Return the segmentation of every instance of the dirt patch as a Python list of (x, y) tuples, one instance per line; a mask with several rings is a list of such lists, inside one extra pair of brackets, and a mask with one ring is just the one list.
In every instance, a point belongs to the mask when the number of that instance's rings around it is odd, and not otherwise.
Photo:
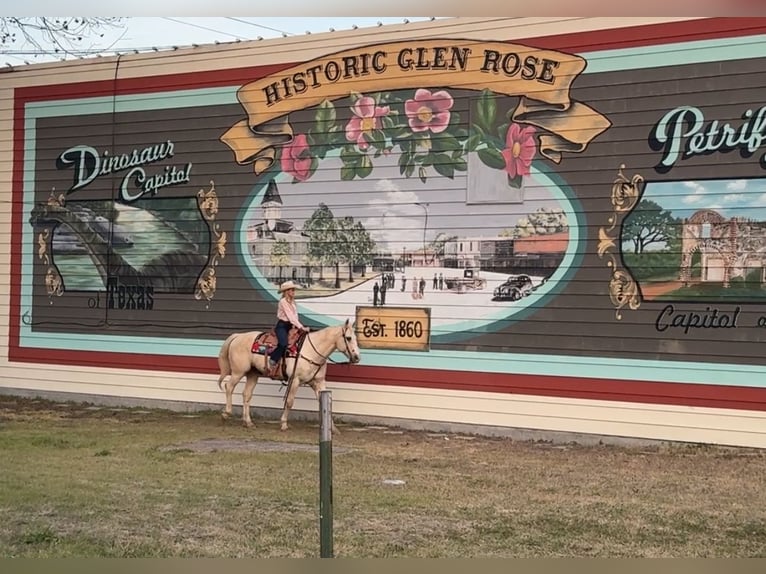
[[(301, 443), (224, 439), (203, 439), (197, 441), (162, 447), (157, 449), (164, 452), (189, 451), (197, 453), (232, 452), (313, 452), (318, 453), (318, 445), (313, 445)], [(342, 454), (351, 451), (347, 448), (333, 446), (333, 454)]]

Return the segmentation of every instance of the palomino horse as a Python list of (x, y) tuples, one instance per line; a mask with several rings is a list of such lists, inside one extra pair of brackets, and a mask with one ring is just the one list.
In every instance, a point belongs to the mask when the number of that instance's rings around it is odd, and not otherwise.
[[(288, 379), (288, 387), (281, 419), (281, 430), (288, 430), (287, 419), (299, 387), (303, 385), (311, 386), (319, 401), (320, 392), (325, 389), (325, 382), (327, 363), (331, 354), (336, 351), (343, 353), (353, 364), (359, 363), (361, 359), (354, 327), (347, 319), (343, 325), (328, 327), (306, 334), (298, 351), (298, 357), (284, 357)], [(250, 403), (258, 378), (269, 373), (268, 358), (265, 354), (253, 353), (252, 347), (256, 337), (262, 334), (262, 330), (232, 334), (223, 343), (218, 358), (220, 374), (218, 381), (219, 389), (227, 375), (230, 379), (225, 383), (226, 405), (221, 417), (228, 419), (232, 412), (232, 397), (234, 389), (241, 379), (246, 375), (246, 382), (243, 392), (243, 424), (248, 427), (253, 426), (250, 416)], [(337, 430), (333, 422), (333, 432)]]

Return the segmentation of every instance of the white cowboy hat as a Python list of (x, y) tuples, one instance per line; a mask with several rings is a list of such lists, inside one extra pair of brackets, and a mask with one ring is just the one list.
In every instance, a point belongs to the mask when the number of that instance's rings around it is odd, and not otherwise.
[(295, 284), (292, 280), (288, 280), (280, 285), (278, 292), (282, 293), (283, 292), (290, 289), (298, 289), (298, 285)]

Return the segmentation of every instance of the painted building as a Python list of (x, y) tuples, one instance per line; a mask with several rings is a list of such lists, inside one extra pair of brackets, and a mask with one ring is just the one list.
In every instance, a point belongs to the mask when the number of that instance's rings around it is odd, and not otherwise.
[[(766, 443), (766, 290), (764, 286), (766, 21), (762, 18), (461, 18), (431, 22), (3, 69), (0, 114), (7, 136), (0, 144), (3, 206), (4, 333), (0, 381), (2, 391), (223, 404), (216, 382), (216, 355), (230, 332), (273, 326), (279, 280), (294, 275), (302, 284), (298, 310), (314, 328), (336, 324), (363, 311), (394, 321), (398, 309), (423, 311), (429, 319), (412, 342), (359, 331), (362, 364), (329, 366), (335, 413), (355, 417), (596, 434), (765, 447)], [(280, 384), (261, 380), (252, 403), (256, 406), (281, 408)], [(373, 308), (373, 284), (395, 269), (385, 306)], [(496, 287), (516, 281), (520, 289), (514, 298), (493, 298)], [(316, 411), (314, 394), (303, 389), (295, 408)]]

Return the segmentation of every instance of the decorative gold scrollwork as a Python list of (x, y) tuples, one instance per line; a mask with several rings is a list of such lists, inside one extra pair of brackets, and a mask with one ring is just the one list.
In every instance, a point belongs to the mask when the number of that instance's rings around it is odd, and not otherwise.
[(609, 283), (609, 293), (612, 304), (616, 307), (615, 318), (620, 321), (623, 317), (621, 310), (626, 307), (632, 310), (638, 309), (641, 303), (637, 284), (628, 271), (621, 268), (613, 251), (617, 249), (619, 238), (617, 234), (613, 234), (620, 219), (628, 214), (637, 204), (643, 192), (644, 178), (637, 174), (629, 179), (623, 173), (625, 165), (621, 164), (618, 171), (618, 176), (615, 180), (612, 187), (611, 200), (613, 212), (607, 220), (608, 227), (601, 227), (598, 232), (599, 240), (597, 252), (600, 259), (607, 258), (607, 265), (612, 271)]
[(210, 248), (208, 264), (199, 277), (195, 291), (195, 297), (198, 301), (203, 299), (207, 302), (206, 307), (207, 309), (215, 293), (217, 285), (217, 280), (215, 268), (226, 255), (226, 246), (227, 236), (226, 232), (221, 230), (220, 224), (215, 221), (218, 213), (218, 199), (215, 189), (214, 181), (210, 180), (211, 188), (207, 191), (201, 188), (197, 194), (198, 207), (209, 228), (212, 238)]
[(53, 233), (50, 228), (45, 228), (37, 235), (38, 253), (38, 257), (44, 264), (48, 266), (44, 279), (46, 290), (50, 300), (50, 304), (54, 304), (52, 300), (53, 296), (62, 296), (64, 292), (63, 284), (63, 280), (56, 266), (52, 264), (51, 256), (52, 250), (51, 245)]

